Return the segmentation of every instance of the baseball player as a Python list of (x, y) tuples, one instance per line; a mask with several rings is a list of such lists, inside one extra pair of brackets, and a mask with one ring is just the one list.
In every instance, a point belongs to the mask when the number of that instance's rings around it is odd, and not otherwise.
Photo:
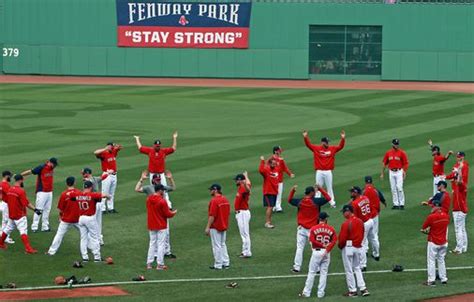
[(98, 149), (94, 151), (94, 155), (101, 161), (101, 168), (104, 174), (108, 174), (106, 178), (102, 180), (102, 194), (110, 196), (107, 200), (102, 200), (99, 206), (104, 214), (107, 210), (110, 214), (118, 213), (114, 207), (114, 198), (117, 185), (117, 164), (116, 159), (118, 152), (124, 148), (120, 145), (112, 142), (108, 142), (106, 147)]
[(321, 192), (323, 197), (315, 198), (316, 191), (314, 186), (310, 186), (305, 189), (304, 196), (303, 198), (293, 198), (297, 187), (295, 184), (292, 188), (288, 197), (289, 204), (298, 207), (297, 220), (298, 228), (297, 226), (296, 246), (296, 250), (292, 272), (296, 274), (300, 272), (303, 260), (303, 254), (305, 246), (308, 242), (311, 228), (318, 224), (318, 219), (320, 211), (320, 207), (330, 201), (331, 197), (319, 185), (315, 188), (320, 192)]
[(215, 270), (228, 269), (230, 266), (230, 260), (228, 254), (226, 243), (226, 235), (228, 227), (230, 211), (230, 204), (226, 197), (222, 195), (222, 187), (218, 184), (214, 184), (209, 187), (210, 194), (212, 198), (209, 203), (208, 212), (208, 221), (205, 230), (205, 234), (211, 238), (212, 249), (214, 258), (214, 264), (209, 268)]
[(36, 199), (35, 204), (37, 209), (38, 209), (43, 213), (40, 215), (34, 213), (31, 229), (33, 232), (37, 232), (39, 227), (40, 217), (42, 221), (41, 232), (50, 232), (49, 220), (49, 216), (52, 204), (53, 196), (53, 176), (55, 167), (59, 164), (56, 158), (52, 157), (45, 163), (38, 166), (32, 169), (22, 172), (21, 175), (25, 177), (32, 174), (37, 175), (36, 188)]
[(107, 200), (111, 197), (102, 193), (92, 192), (93, 187), (93, 183), (87, 180), (84, 184), (84, 190), (82, 191), (71, 193), (70, 196), (71, 200), (77, 202), (79, 207), (79, 218), (78, 225), (80, 232), (80, 248), (83, 262), (89, 262), (88, 247), (91, 249), (94, 257), (94, 262), (102, 262), (100, 251), (99, 234), (97, 220), (95, 216), (97, 206), (95, 205), (104, 199)]
[(324, 186), (331, 197), (331, 206), (335, 207), (336, 203), (332, 186), (333, 182), (333, 172), (335, 165), (335, 159), (336, 153), (340, 151), (344, 148), (345, 142), (345, 132), (343, 129), (340, 134), (341, 139), (338, 146), (329, 146), (329, 137), (323, 137), (321, 140), (321, 145), (313, 145), (310, 140), (308, 136), (308, 132), (304, 129), (303, 134), (305, 145), (313, 152), (314, 162), (314, 169), (316, 172), (315, 176), (317, 185)]
[[(135, 187), (135, 191), (140, 193), (144, 193), (149, 196), (155, 193), (154, 189), (156, 184), (161, 184), (161, 178), (160, 174), (153, 174), (151, 182), (151, 185), (143, 185), (144, 179), (145, 181), (148, 177), (149, 172), (146, 170), (142, 172), (142, 173), (140, 178)], [(174, 191), (176, 188), (174, 180), (172, 175), (170, 171), (166, 170), (164, 174), (167, 179), (166, 183), (170, 185), (163, 186), (164, 190), (163, 195), (168, 192)], [(166, 230), (165, 245), (165, 258), (176, 259), (176, 255), (171, 253), (170, 237), (169, 224)]]
[(6, 249), (7, 247), (5, 243), (6, 238), (8, 237), (15, 228), (20, 232), (22, 241), (24, 245), (26, 254), (33, 254), (38, 253), (36, 249), (32, 248), (27, 233), (28, 228), (27, 225), (26, 208), (33, 210), (37, 215), (41, 215), (41, 211), (33, 206), (29, 201), (23, 188), (24, 177), (18, 173), (14, 178), (15, 183), (9, 190), (7, 194), (6, 201), (8, 205), (9, 217), (8, 224), (2, 232), (0, 240), (0, 249)]
[[(138, 148), (140, 153), (148, 155), (149, 161), (148, 166), (148, 170), (150, 174), (150, 182), (153, 178), (154, 174), (160, 174), (161, 184), (167, 186), (166, 178), (164, 173), (165, 171), (165, 161), (167, 156), (175, 152), (177, 148), (177, 142), (178, 132), (176, 131), (172, 134), (173, 143), (170, 148), (161, 148), (161, 140), (158, 139), (154, 141), (153, 147), (146, 147), (141, 144), (139, 136), (134, 136)], [(172, 205), (169, 196), (166, 191), (164, 196), (170, 208), (172, 208)]]
[(426, 206), (431, 206), (432, 208), (435, 201), (439, 201), (441, 203), (441, 207), (444, 212), (448, 214), (449, 214), (450, 209), (451, 205), (451, 199), (449, 194), (446, 189), (447, 185), (446, 181), (439, 181), (437, 185), (437, 190), (434, 196), (429, 199), (430, 200), (421, 202), (421, 205)]
[(348, 287), (348, 292), (343, 296), (354, 297), (358, 296), (357, 288), (359, 288), (362, 296), (366, 296), (371, 295), (367, 289), (360, 266), (360, 259), (362, 252), (362, 244), (364, 236), (364, 224), (362, 220), (356, 217), (353, 213), (354, 211), (352, 205), (344, 205), (342, 210), (345, 221), (342, 223), (339, 235), (338, 247), (342, 250), (342, 258), (346, 276), (346, 280)]
[(262, 155), (260, 158), (259, 172), (263, 177), (263, 204), (266, 209), (266, 215), (265, 228), (273, 229), (275, 227), (272, 223), (272, 210), (275, 206), (278, 193), (278, 187), (280, 178), (281, 170), (281, 166), (277, 166), (277, 161), (272, 157), (268, 160), (268, 164), (265, 163), (265, 159)]
[[(103, 173), (100, 177), (92, 175), (92, 169), (87, 167), (86, 167), (80, 172), (83, 176), (83, 183), (87, 181), (88, 181), (92, 182), (93, 186), (92, 188), (92, 192), (97, 192), (101, 191), (101, 187), (102, 181), (108, 177), (109, 173)], [(97, 220), (99, 233), (99, 242), (101, 246), (105, 244), (104, 243), (102, 231), (102, 202), (98, 202), (96, 206), (96, 213), (95, 215)]]
[(362, 245), (362, 250), (360, 262), (361, 270), (366, 272), (367, 262), (367, 256), (369, 241), (371, 242), (373, 251), (374, 258), (379, 258), (379, 244), (378, 237), (375, 236), (373, 225), (374, 225), (373, 218), (375, 211), (370, 201), (366, 196), (362, 195), (362, 191), (360, 187), (354, 186), (349, 190), (352, 198), (351, 204), (353, 209), (354, 216), (360, 219), (364, 222), (364, 235)]
[(237, 186), (237, 191), (234, 202), (235, 217), (236, 217), (240, 235), (242, 240), (242, 251), (239, 257), (244, 258), (249, 258), (252, 256), (251, 249), (250, 229), (249, 227), (251, 216), (249, 208), (249, 202), (251, 191), (251, 183), (246, 171), (241, 174), (239, 174), (235, 177), (235, 181)]
[(436, 261), (438, 265), (438, 273), (442, 284), (447, 284), (447, 280), (448, 280), (446, 271), (445, 258), (448, 246), (447, 239), (447, 231), (450, 220), (448, 213), (442, 210), (440, 200), (433, 200), (433, 207), (432, 211), (425, 221), (422, 227), (421, 232), (428, 235), (427, 256), (427, 264), (428, 280), (422, 284), (429, 286), (435, 286), (436, 272)]
[(440, 147), (436, 145), (433, 145), (432, 141), (430, 138), (428, 141), (433, 158), (432, 172), (433, 174), (433, 195), (435, 195), (437, 191), (437, 185), (440, 181), (444, 181), (446, 178), (444, 170), (444, 165), (445, 163), (453, 153), (453, 151), (449, 150), (445, 157), (440, 151)]
[(399, 147), (400, 143), (399, 139), (392, 139), (392, 149), (386, 152), (382, 162), (382, 171), (380, 177), (383, 181), (385, 169), (388, 167), (389, 171), (389, 177), (392, 195), (392, 200), (393, 204), (392, 209), (397, 210), (404, 210), (405, 198), (403, 188), (403, 184), (409, 164), (407, 156), (405, 152)]
[(282, 205), (282, 197), (284, 185), (283, 184), (284, 176), (284, 172), (292, 178), (296, 177), (295, 176), (286, 164), (285, 160), (281, 156), (282, 151), (283, 153), (283, 149), (279, 146), (274, 146), (273, 149), (273, 153), (272, 158), (276, 159), (277, 165), (281, 167), (280, 168), (281, 172), (279, 176), (278, 193), (275, 208), (274, 206), (273, 211), (277, 213), (281, 213), (283, 212)]
[[(9, 219), (8, 208), (6, 201), (7, 194), (10, 188), (10, 183), (12, 175), (13, 174), (9, 171), (7, 170), (2, 172), (2, 180), (0, 186), (0, 210), (2, 213), (2, 222), (0, 231), (3, 231), (7, 225)], [(9, 236), (5, 239), (5, 243), (12, 244), (16, 242)]]
[(46, 254), (50, 256), (55, 255), (61, 244), (64, 236), (71, 227), (75, 228), (79, 230), (78, 224), (79, 220), (79, 204), (71, 200), (71, 194), (77, 194), (81, 191), (75, 188), (75, 178), (71, 176), (66, 178), (66, 183), (67, 189), (63, 191), (59, 199), (58, 205), (57, 207), (59, 211), (60, 221), (57, 232), (49, 249)]
[(312, 248), (312, 254), (309, 266), (307, 279), (303, 291), (300, 295), (302, 297), (310, 297), (316, 274), (319, 272), (320, 275), (318, 287), (317, 297), (322, 299), (325, 295), (325, 291), (329, 265), (330, 263), (330, 253), (337, 242), (337, 235), (335, 229), (327, 222), (329, 215), (325, 212), (321, 212), (319, 215), (319, 223), (311, 228), (309, 234), (310, 234), (309, 238)]
[(147, 261), (147, 269), (151, 269), (156, 256), (157, 270), (167, 270), (168, 268), (164, 263), (165, 248), (166, 242), (166, 237), (168, 225), (168, 219), (172, 218), (177, 212), (177, 210), (170, 210), (164, 196), (165, 189), (163, 185), (159, 184), (154, 184), (154, 193), (148, 196), (146, 201), (147, 211), (147, 221), (150, 239)]
[[(386, 201), (384, 196), (382, 192), (376, 188), (373, 184), (373, 180), (371, 176), (366, 176), (364, 180), (366, 184), (362, 195), (366, 196), (369, 200), (371, 205), (371, 209), (373, 209), (373, 230), (374, 242), (379, 243), (379, 235), (378, 237), (379, 227), (379, 214), (381, 209), (380, 204), (381, 202), (386, 208)], [(372, 242), (370, 242), (372, 249), (372, 258), (376, 261), (380, 261), (380, 253), (379, 255), (380, 247), (380, 243), (378, 249), (378, 253), (376, 253), (376, 250)]]
[(465, 223), (466, 223), (466, 217), (468, 212), (467, 197), (467, 191), (469, 172), (469, 165), (467, 161), (465, 161), (465, 153), (461, 151), (457, 153), (456, 159), (457, 161), (453, 168), (453, 171), (445, 178), (451, 180), (453, 195), (453, 219), (455, 228), (456, 242), (456, 248), (450, 252), (456, 255), (467, 252), (468, 240)]

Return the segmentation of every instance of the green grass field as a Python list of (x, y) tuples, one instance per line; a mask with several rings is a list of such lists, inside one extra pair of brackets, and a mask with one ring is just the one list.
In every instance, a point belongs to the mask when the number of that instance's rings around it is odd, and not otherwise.
[[(362, 185), (364, 175), (372, 175), (391, 203), (388, 180), (379, 181), (380, 162), (392, 139), (399, 137), (411, 163), (405, 185), (407, 210), (401, 211), (383, 210), (380, 217), (381, 262), (369, 259), (368, 270), (389, 270), (394, 263), (415, 269), (426, 267), (426, 237), (418, 231), (429, 210), (418, 205), (432, 193), (431, 159), (427, 144), (429, 137), (444, 150), (464, 150), (470, 163), (474, 158), (474, 103), (472, 94), (401, 91), (370, 91), (210, 88), (40, 85), (0, 84), (0, 168), (18, 172), (31, 168), (52, 156), (58, 157), (60, 162), (55, 174), (54, 209), (66, 176), (79, 176), (82, 168), (88, 166), (98, 173), (99, 164), (92, 152), (111, 140), (125, 146), (118, 158), (118, 186), (115, 205), (120, 214), (104, 216), (104, 233), (106, 244), (102, 250), (103, 256), (113, 255), (116, 264), (112, 266), (90, 263), (82, 270), (72, 269), (72, 261), (80, 259), (78, 233), (70, 230), (55, 258), (43, 255), (51, 243), (54, 233), (30, 234), (32, 245), (41, 252), (34, 256), (24, 255), (18, 232), (12, 235), (17, 243), (0, 253), (0, 283), (15, 282), (21, 287), (53, 285), (53, 278), (60, 274), (81, 276), (90, 275), (95, 282), (130, 281), (136, 274), (145, 274), (148, 280), (195, 278), (221, 278), (290, 275), (295, 250), (296, 210), (285, 204), (285, 213), (274, 216), (275, 230), (264, 229), (264, 211), (261, 200), (261, 177), (257, 171), (260, 155), (268, 156), (274, 144), (285, 148), (284, 156), (297, 178), (286, 181), (285, 195), (294, 183), (301, 189), (315, 181), (311, 153), (304, 145), (300, 130), (309, 129), (313, 143), (327, 135), (337, 144), (341, 128), (347, 132), (346, 147), (337, 157), (334, 179), (338, 209), (328, 209), (331, 224), (339, 230), (342, 218), (338, 208), (350, 198), (347, 189), (353, 185)], [(180, 211), (171, 224), (172, 249), (179, 259), (168, 262), (169, 272), (145, 271), (148, 237), (146, 222), (145, 196), (134, 192), (135, 184), (148, 159), (136, 150), (133, 135), (141, 135), (144, 145), (150, 145), (154, 139), (161, 138), (165, 145), (171, 144), (171, 133), (179, 129), (178, 151), (167, 159), (168, 168), (174, 172), (178, 190), (171, 195), (174, 207)], [(97, 298), (101, 301), (145, 300), (176, 301), (247, 301), (294, 301), (304, 285), (305, 277), (239, 281), (240, 287), (234, 290), (224, 288), (228, 281), (190, 282), (159, 284), (138, 284), (122, 286), (133, 295), (128, 297)], [(239, 260), (241, 241), (235, 220), (231, 214), (228, 245), (232, 268), (225, 271), (212, 271), (207, 268), (212, 262), (210, 239), (204, 235), (209, 197), (207, 187), (214, 182), (222, 183), (224, 194), (232, 201), (235, 193), (232, 176), (247, 169), (253, 183), (251, 232), (254, 258)], [(367, 301), (412, 300), (473, 291), (474, 270), (448, 271), (449, 285), (427, 288), (420, 285), (426, 278), (426, 272), (366, 274), (367, 285), (372, 294)], [(338, 301), (347, 289), (344, 276), (329, 276), (326, 301)], [(447, 267), (474, 266), (473, 248), (461, 256), (447, 255)], [(336, 248), (332, 253), (330, 272), (343, 272), (340, 251)], [(470, 241), (474, 243), (473, 214), (467, 216), (467, 227)], [(26, 180), (27, 195), (34, 202), (34, 177)], [(303, 276), (307, 270), (310, 248), (305, 252)], [(57, 228), (57, 210), (52, 210), (52, 228)], [(449, 230), (449, 245), (454, 248), (453, 226)], [(474, 193), (471, 185), (468, 196), (471, 200)], [(454, 162), (453, 157), (447, 164), (448, 170)]]

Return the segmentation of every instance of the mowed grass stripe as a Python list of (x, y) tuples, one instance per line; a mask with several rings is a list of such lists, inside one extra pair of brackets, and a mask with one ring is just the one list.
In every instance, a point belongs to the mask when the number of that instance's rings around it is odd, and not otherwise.
[(414, 106), (410, 107), (396, 109), (388, 112), (389, 115), (398, 116), (408, 116), (424, 114), (439, 111), (451, 109), (450, 110), (454, 108), (459, 109), (466, 106), (472, 108), (464, 108), (460, 110), (465, 111), (472, 111), (474, 108), (474, 100), (472, 96), (467, 96), (469, 97), (454, 98), (446, 101), (421, 105)]

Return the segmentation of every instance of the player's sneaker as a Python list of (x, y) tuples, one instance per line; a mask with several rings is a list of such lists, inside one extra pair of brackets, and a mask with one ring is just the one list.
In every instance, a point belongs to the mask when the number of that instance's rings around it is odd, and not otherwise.
[(48, 229), (42, 230), (40, 231), (43, 232), (51, 232), (52, 231), (49, 227)]
[(10, 244), (14, 244), (15, 242), (12, 238), (8, 237), (5, 239), (5, 243)]
[(110, 212), (108, 213), (112, 214), (116, 214), (119, 212), (117, 210), (113, 209), (108, 211)]
[(246, 255), (242, 253), (239, 255), (239, 258), (251, 258), (251, 255)]
[(357, 292), (352, 292), (348, 291), (347, 293), (343, 294), (343, 296), (348, 297), (356, 297), (358, 296)]
[(222, 268), (218, 268), (214, 266), (210, 266), (209, 269), (216, 270), (222, 270)]
[(363, 297), (371, 295), (370, 294), (370, 292), (366, 289), (362, 290), (361, 289), (361, 294)]
[(447, 283), (447, 279), (446, 281), (442, 281), (441, 284), (443, 285), (447, 285), (448, 281)]
[(276, 227), (270, 223), (265, 223), (265, 228), (272, 229)]
[(403, 205), (399, 207), (400, 210), (404, 210), (405, 208)]
[(300, 273), (300, 270), (298, 270), (294, 268), (293, 269), (292, 267), (291, 272), (297, 274), (295, 273)]
[(222, 269), (229, 269), (230, 267), (230, 265), (223, 265)]
[(372, 255), (372, 258), (376, 261), (380, 261), (380, 256), (376, 256), (378, 257)]
[(167, 258), (172, 259), (176, 259), (177, 257), (177, 256), (171, 253), (169, 254), (165, 254), (164, 257)]
[(367, 267), (362, 267), (361, 270), (362, 272), (366, 272), (367, 271)]
[(422, 284), (426, 286), (434, 287), (437, 285), (435, 284), (437, 283), (433, 282), (426, 281)]
[(462, 252), (455, 249), (449, 251), (451, 254), (458, 255), (462, 254)]
[(30, 249), (25, 250), (25, 254), (36, 254), (38, 251), (35, 249), (32, 248)]
[(101, 258), (96, 259), (95, 257), (94, 261), (95, 263), (99, 263), (105, 261), (103, 260), (105, 259)]
[(151, 270), (152, 268), (152, 264), (147, 264), (146, 268), (147, 270)]
[(157, 266), (156, 270), (160, 270), (159, 271), (163, 270), (167, 270), (169, 268), (165, 265), (157, 265)]
[(49, 256), (53, 256), (55, 255), (48, 252), (50, 251), (45, 252), (45, 255)]
[(301, 292), (301, 293), (298, 294), (298, 297), (303, 298), (310, 298), (310, 296), (308, 296)]
[(89, 259), (87, 258), (82, 258), (82, 262), (89, 262)]

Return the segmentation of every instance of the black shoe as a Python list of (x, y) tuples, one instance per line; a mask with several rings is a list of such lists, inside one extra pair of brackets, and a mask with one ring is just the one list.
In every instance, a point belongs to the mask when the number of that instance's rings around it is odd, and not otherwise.
[(171, 253), (169, 254), (165, 254), (164, 257), (170, 259), (176, 259), (177, 257), (177, 256)]
[(380, 256), (376, 257), (372, 255), (372, 258), (376, 261), (380, 261)]
[(217, 268), (214, 266), (210, 266), (209, 269), (216, 270), (222, 270), (222, 268)]
[(53, 231), (49, 228), (50, 229), (42, 230), (40, 231), (42, 232), (49, 232)]
[(38, 230), (32, 230), (34, 229), (30, 230), (34, 233), (38, 233), (40, 231)]
[(113, 209), (108, 211), (110, 212), (109, 213), (113, 214), (117, 214), (119, 212), (117, 210)]
[(300, 270), (297, 270), (293, 268), (291, 271), (293, 273), (300, 273)]
[(363, 272), (366, 272), (367, 271), (367, 267), (365, 267), (361, 268), (362, 273)]
[(107, 210), (103, 210), (102, 213), (104, 215), (108, 214), (108, 211)]
[(96, 263), (102, 262), (105, 260), (101, 258), (99, 259), (94, 259), (95, 264)]
[(444, 282), (440, 282), (442, 283), (440, 284), (447, 285), (447, 281), (442, 281)]
[(361, 291), (361, 295), (364, 297), (371, 295), (370, 294), (370, 292), (366, 289), (365, 289)]
[(230, 265), (225, 266), (227, 265), (223, 265), (222, 269), (229, 269), (230, 267)]
[(87, 262), (85, 263), (89, 262), (89, 259), (84, 258), (83, 257), (82, 262)]
[(392, 206), (392, 210), (398, 210), (399, 208), (399, 206)]
[(281, 213), (279, 214), (283, 213), (283, 210), (277, 210), (279, 211), (275, 211), (275, 213)]
[(426, 281), (422, 284), (426, 286), (435, 287), (436, 285), (436, 283), (434, 282), (430, 282)]
[(404, 206), (400, 206), (399, 208), (400, 210), (404, 210), (406, 208)]

